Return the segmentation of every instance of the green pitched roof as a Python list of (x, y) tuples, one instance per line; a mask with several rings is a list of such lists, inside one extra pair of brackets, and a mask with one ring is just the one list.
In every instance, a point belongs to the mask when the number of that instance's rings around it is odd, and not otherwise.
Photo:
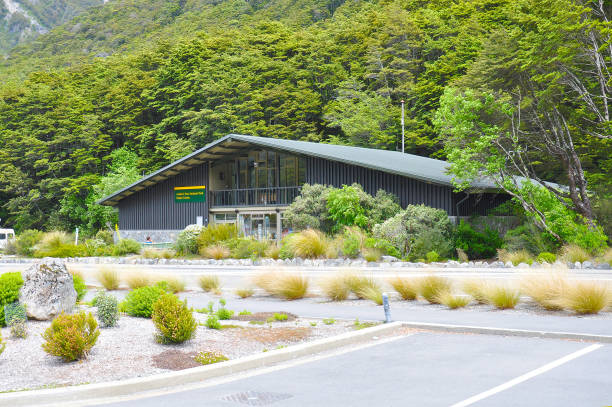
[[(208, 145), (145, 177), (133, 184), (99, 201), (102, 205), (114, 205), (125, 197), (202, 163), (219, 157), (219, 154), (230, 154), (237, 149), (252, 147), (260, 147), (288, 152), (300, 155), (316, 157), (363, 167), (412, 178), (427, 182), (443, 185), (452, 186), (452, 176), (447, 173), (449, 165), (446, 161), (393, 151), (329, 144), (230, 134)], [(498, 189), (492, 182), (484, 180), (472, 183), (472, 187), (478, 189)]]

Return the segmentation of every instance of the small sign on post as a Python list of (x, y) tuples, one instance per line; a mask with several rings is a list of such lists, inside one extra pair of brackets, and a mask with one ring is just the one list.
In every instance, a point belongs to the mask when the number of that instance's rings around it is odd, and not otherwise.
[(174, 187), (174, 199), (175, 203), (192, 202), (206, 202), (206, 186), (186, 186), (184, 187)]

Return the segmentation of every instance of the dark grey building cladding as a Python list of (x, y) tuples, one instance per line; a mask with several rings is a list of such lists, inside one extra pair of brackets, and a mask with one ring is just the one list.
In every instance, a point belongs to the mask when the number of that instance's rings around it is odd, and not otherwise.
[(121, 230), (176, 230), (183, 229), (188, 225), (196, 223), (197, 216), (202, 216), (206, 224), (209, 211), (208, 198), (205, 203), (174, 203), (174, 187), (204, 185), (208, 191), (208, 164), (203, 164), (137, 192), (123, 199), (118, 203), (119, 213), (119, 226)]

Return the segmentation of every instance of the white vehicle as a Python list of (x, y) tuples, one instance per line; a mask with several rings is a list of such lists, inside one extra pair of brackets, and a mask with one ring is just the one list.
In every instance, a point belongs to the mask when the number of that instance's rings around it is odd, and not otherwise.
[(6, 247), (8, 240), (11, 240), (15, 238), (15, 233), (13, 229), (4, 229), (0, 228), (0, 249), (4, 249)]

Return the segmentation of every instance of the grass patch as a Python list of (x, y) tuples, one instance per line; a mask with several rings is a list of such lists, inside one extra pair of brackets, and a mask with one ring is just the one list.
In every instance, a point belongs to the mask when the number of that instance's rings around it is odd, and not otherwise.
[(289, 300), (294, 300), (303, 298), (308, 293), (309, 282), (308, 278), (298, 274), (273, 272), (258, 274), (254, 279), (254, 283), (268, 293), (268, 294)]
[(418, 287), (417, 283), (415, 279), (409, 278), (403, 278), (398, 276), (388, 280), (388, 282), (393, 288), (400, 296), (404, 300), (416, 300), (418, 293)]
[(531, 265), (534, 261), (532, 254), (526, 250), (519, 250), (511, 252), (501, 248), (498, 252), (498, 259), (504, 263), (511, 262), (515, 266), (519, 265), (519, 264), (523, 263)]
[(97, 278), (101, 285), (107, 290), (117, 290), (119, 287), (119, 283), (120, 281), (118, 272), (112, 268), (108, 267), (100, 267), (98, 270)]
[(206, 275), (200, 277), (198, 281), (200, 287), (203, 291), (208, 292), (219, 292), (221, 286), (219, 277), (215, 275)]
[(326, 297), (333, 301), (341, 301), (346, 300), (349, 296), (351, 292), (351, 288), (347, 281), (346, 277), (343, 273), (338, 275), (334, 276), (323, 279), (319, 284), (320, 287)]
[(248, 324), (257, 325), (263, 325), (267, 322), (265, 321), (252, 320), (248, 322), (250, 323)]
[(485, 280), (479, 279), (470, 279), (464, 281), (462, 285), (463, 292), (470, 296), (479, 304), (483, 304), (487, 303), (487, 299), (485, 294), (488, 284)]
[(382, 291), (380, 287), (370, 285), (366, 285), (361, 288), (358, 293), (358, 297), (372, 301), (378, 305), (382, 305), (383, 303)]
[(194, 357), (195, 361), (203, 365), (206, 365), (218, 363), (229, 360), (226, 356), (218, 352), (214, 351), (204, 351), (199, 353)]
[(598, 259), (599, 262), (607, 263), (611, 265), (612, 265), (612, 247), (610, 248), (608, 248)]
[(291, 246), (292, 251), (295, 256), (303, 258), (319, 258), (325, 255), (328, 244), (325, 235), (319, 231), (312, 229), (307, 229), (296, 234), (292, 237), (289, 243)]
[(326, 325), (331, 325), (335, 324), (336, 320), (332, 318), (326, 318), (321, 321)]
[(568, 287), (568, 283), (565, 277), (557, 273), (549, 273), (545, 275), (530, 275), (521, 279), (521, 291), (534, 300), (538, 304), (547, 310), (561, 310), (563, 306), (560, 301), (561, 298)]
[(201, 251), (202, 256), (211, 259), (219, 260), (228, 258), (230, 255), (230, 249), (222, 245), (213, 245), (203, 248)]
[(560, 300), (560, 304), (565, 308), (573, 311), (579, 314), (595, 314), (607, 307), (612, 299), (610, 290), (607, 285), (595, 282), (585, 281), (577, 281), (570, 285), (564, 292)]
[(499, 309), (513, 309), (519, 303), (520, 297), (520, 291), (514, 288), (509, 287), (502, 285), (489, 285), (486, 290), (485, 295), (488, 303), (494, 306)]
[(125, 278), (126, 283), (130, 289), (135, 289), (151, 285), (151, 278), (146, 273), (140, 272), (134, 272), (128, 274)]
[(363, 329), (368, 328), (379, 325), (379, 323), (373, 322), (360, 322), (359, 319), (356, 319), (353, 324), (353, 328), (356, 330), (360, 330)]
[(572, 263), (579, 262), (583, 262), (588, 261), (591, 257), (589, 253), (584, 249), (576, 245), (565, 245), (560, 251), (560, 257), (563, 261)]
[(430, 303), (435, 304), (439, 304), (438, 297), (441, 293), (446, 292), (451, 290), (451, 284), (449, 280), (445, 278), (431, 275), (431, 276), (422, 277), (417, 280), (418, 294)]
[(249, 288), (242, 288), (244, 289), (239, 289), (235, 290), (235, 294), (239, 297), (243, 299), (250, 297), (254, 294), (254, 290)]
[(156, 285), (165, 290), (166, 291), (174, 293), (179, 293), (185, 291), (186, 284), (184, 280), (176, 277), (171, 276), (167, 276), (157, 281)]
[(455, 309), (462, 308), (466, 306), (471, 302), (471, 298), (466, 296), (453, 295), (450, 291), (443, 291), (437, 295), (437, 299), (438, 303), (446, 306), (451, 309)]

